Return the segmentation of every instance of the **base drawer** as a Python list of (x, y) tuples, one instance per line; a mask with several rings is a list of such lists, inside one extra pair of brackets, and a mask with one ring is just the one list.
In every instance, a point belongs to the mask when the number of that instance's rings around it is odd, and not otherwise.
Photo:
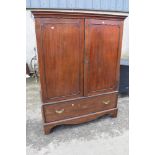
[(117, 106), (117, 95), (116, 93), (114, 94), (102, 95), (93, 97), (89, 97), (75, 100), (71, 101), (66, 101), (52, 104), (44, 105), (43, 106), (43, 111), (44, 119), (45, 123), (49, 123), (49, 122), (61, 120), (74, 117), (88, 114), (101, 111), (110, 109), (118, 107)]

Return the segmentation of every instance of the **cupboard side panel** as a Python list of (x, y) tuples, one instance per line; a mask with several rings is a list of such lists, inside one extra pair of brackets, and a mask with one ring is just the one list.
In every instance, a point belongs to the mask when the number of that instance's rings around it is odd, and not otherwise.
[(40, 93), (41, 91), (41, 98), (43, 103), (47, 102), (46, 101), (47, 96), (46, 92), (46, 88), (45, 79), (43, 75), (45, 74), (44, 70), (43, 66), (44, 68), (44, 64), (43, 55), (42, 48), (41, 33), (41, 18), (35, 18), (35, 27), (36, 35), (37, 47), (38, 57), (39, 73), (39, 79), (41, 88)]

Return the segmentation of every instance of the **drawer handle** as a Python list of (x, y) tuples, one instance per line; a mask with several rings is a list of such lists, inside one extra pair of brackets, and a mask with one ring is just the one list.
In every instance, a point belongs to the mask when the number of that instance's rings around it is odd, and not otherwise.
[(106, 101), (102, 101), (103, 104), (108, 105), (110, 102), (110, 100)]
[(55, 112), (58, 114), (60, 114), (64, 112), (64, 109), (60, 110), (56, 110)]

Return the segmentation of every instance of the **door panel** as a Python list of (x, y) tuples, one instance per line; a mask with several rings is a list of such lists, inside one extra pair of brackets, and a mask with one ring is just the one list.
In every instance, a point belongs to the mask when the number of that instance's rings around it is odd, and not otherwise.
[(44, 20), (42, 27), (42, 47), (44, 55), (44, 70), (45, 74), (44, 77), (46, 88), (46, 99), (69, 98), (83, 95), (83, 53), (84, 45), (83, 46), (84, 39), (84, 24), (83, 20), (75, 19), (50, 19), (45, 21)]
[(118, 23), (114, 21), (102, 20), (95, 20), (87, 19), (86, 22), (86, 49), (87, 51), (86, 58), (88, 62), (87, 67), (87, 79), (84, 81), (87, 81), (87, 90), (88, 94), (99, 93), (115, 90), (117, 86), (117, 70), (118, 58), (119, 42), (119, 38), (120, 28)]

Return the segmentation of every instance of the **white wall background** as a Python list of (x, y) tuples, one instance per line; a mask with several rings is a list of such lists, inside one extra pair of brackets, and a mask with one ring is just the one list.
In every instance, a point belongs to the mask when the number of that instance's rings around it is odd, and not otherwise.
[[(36, 48), (36, 43), (35, 28), (34, 19), (31, 13), (31, 11), (27, 10), (26, 13), (26, 61), (28, 64), (29, 65), (32, 58), (35, 54), (34, 48)], [(127, 17), (124, 22), (123, 38), (122, 47), (122, 51), (121, 58), (124, 60), (128, 60), (129, 56), (129, 25), (128, 27), (129, 23), (129, 17)], [(126, 61), (121, 61), (123, 65), (124, 64), (128, 64), (128, 62)], [(117, 13), (110, 13), (113, 14), (119, 14)], [(31, 68), (30, 69), (31, 71)]]
[(124, 59), (129, 59), (129, 17), (127, 17), (124, 22), (123, 36), (122, 47), (122, 53), (121, 58)]
[[(35, 30), (35, 26), (34, 19), (30, 11), (26, 11), (26, 61), (28, 64), (29, 66), (30, 64), (30, 62), (33, 56), (35, 55), (34, 48), (36, 48), (36, 41)], [(31, 68), (30, 69), (31, 71)]]

